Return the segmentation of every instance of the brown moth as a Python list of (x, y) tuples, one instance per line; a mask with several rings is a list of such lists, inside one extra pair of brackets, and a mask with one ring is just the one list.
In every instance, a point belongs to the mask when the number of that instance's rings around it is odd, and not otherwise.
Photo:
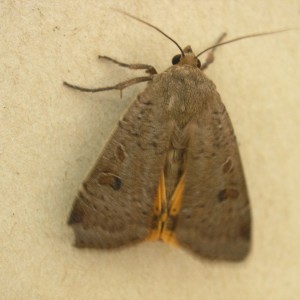
[[(79, 87), (65, 82), (67, 86), (81, 91), (94, 92), (116, 89), (121, 91), (128, 86), (139, 82), (148, 81), (147, 88), (139, 95), (122, 118), (91, 172), (84, 182), (75, 201), (68, 223), (74, 229), (77, 247), (116, 248), (126, 245), (147, 240), (162, 240), (171, 244), (180, 245), (205, 258), (239, 261), (245, 258), (249, 252), (251, 241), (251, 216), (246, 185), (239, 153), (231, 122), (214, 83), (202, 72), (214, 60), (213, 52), (216, 47), (248, 36), (221, 43), (222, 36), (215, 45), (195, 56), (190, 46), (183, 49), (172, 39), (156, 27), (131, 15), (123, 13), (156, 29), (177, 45), (181, 53), (173, 58), (173, 66), (159, 75), (152, 66), (140, 64), (127, 65), (105, 56), (99, 56), (121, 66), (133, 69), (145, 69), (148, 76), (135, 78), (110, 87), (91, 89)], [(201, 66), (198, 56), (211, 49), (205, 63)]]

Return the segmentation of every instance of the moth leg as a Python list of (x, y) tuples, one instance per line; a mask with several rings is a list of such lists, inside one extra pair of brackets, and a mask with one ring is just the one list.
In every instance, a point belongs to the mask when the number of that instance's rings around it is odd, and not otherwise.
[(185, 184), (185, 175), (183, 175), (180, 180), (171, 199), (171, 206), (169, 211), (168, 218), (164, 225), (161, 235), (161, 239), (166, 242), (171, 244), (178, 245), (177, 239), (176, 239), (175, 235), (175, 231), (177, 219), (177, 217), (181, 209)]
[(163, 225), (167, 218), (167, 209), (166, 211), (167, 205), (166, 194), (165, 181), (165, 177), (163, 172), (162, 171), (160, 182), (158, 188), (157, 195), (155, 201), (154, 210), (154, 214), (152, 222), (152, 231), (149, 236), (148, 239), (153, 241), (158, 240), (159, 240)]
[(156, 69), (153, 66), (145, 64), (128, 64), (120, 62), (114, 59), (107, 56), (103, 56), (99, 55), (98, 58), (101, 59), (105, 59), (114, 63), (122, 67), (125, 67), (134, 70), (138, 70), (145, 69), (145, 72), (152, 75), (157, 73)]
[[(216, 49), (217, 48), (214, 48), (210, 51), (209, 51), (205, 62), (202, 65), (200, 69), (203, 70), (207, 69), (209, 65), (213, 63), (214, 61), (214, 53)], [(217, 40), (214, 45), (216, 46), (217, 44), (221, 43), (221, 42), (225, 37), (227, 34), (225, 31)]]
[(128, 80), (117, 84), (113, 86), (98, 88), (86, 88), (75, 85), (69, 83), (64, 81), (63, 84), (69, 87), (80, 91), (87, 92), (93, 92), (91, 93), (106, 91), (111, 90), (115, 90), (113, 89), (120, 90), (122, 93), (122, 90), (130, 86), (141, 82), (148, 81), (152, 80), (152, 76), (147, 76), (143, 77), (139, 77)]

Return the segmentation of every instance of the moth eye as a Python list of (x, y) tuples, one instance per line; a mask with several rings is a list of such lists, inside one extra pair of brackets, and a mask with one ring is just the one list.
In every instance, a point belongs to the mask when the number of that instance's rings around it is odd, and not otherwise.
[(199, 59), (197, 59), (197, 67), (200, 68), (201, 68), (201, 63)]
[(181, 55), (179, 54), (177, 55), (175, 55), (172, 60), (172, 64), (175, 65), (179, 63), (180, 61)]

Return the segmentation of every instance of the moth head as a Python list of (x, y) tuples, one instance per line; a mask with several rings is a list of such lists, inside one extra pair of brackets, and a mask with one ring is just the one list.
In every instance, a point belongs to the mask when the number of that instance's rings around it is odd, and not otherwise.
[(200, 60), (196, 57), (192, 50), (191, 46), (187, 46), (183, 49), (184, 55), (184, 56), (181, 54), (175, 55), (172, 60), (172, 64), (175, 65), (188, 65), (200, 68), (201, 66)]

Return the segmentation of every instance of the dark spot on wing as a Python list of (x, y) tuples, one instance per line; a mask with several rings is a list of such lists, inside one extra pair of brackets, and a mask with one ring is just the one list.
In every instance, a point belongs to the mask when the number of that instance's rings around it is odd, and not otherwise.
[(246, 224), (242, 224), (240, 228), (240, 235), (243, 239), (248, 240), (250, 240), (251, 233), (250, 230), (250, 223), (244, 223)]
[(225, 190), (221, 190), (218, 195), (218, 201), (221, 202), (227, 199), (228, 198), (227, 191), (228, 190), (223, 189)]
[(239, 192), (235, 189), (224, 189), (219, 192), (217, 197), (219, 202), (220, 202), (224, 201), (229, 198), (234, 199), (235, 199), (239, 196)]
[(158, 142), (153, 141), (152, 144), (153, 147), (156, 148), (158, 146), (157, 143)]
[(121, 188), (122, 184), (122, 182), (120, 178), (119, 177), (115, 177), (115, 180), (113, 188), (116, 190), (119, 190)]
[(80, 205), (76, 203), (76, 204), (73, 208), (70, 216), (68, 221), (68, 225), (76, 224), (77, 223), (81, 223), (83, 219), (85, 213), (81, 206)]
[(101, 185), (107, 185), (111, 186), (114, 190), (118, 190), (121, 188), (122, 184), (122, 180), (117, 176), (113, 174), (109, 173), (102, 173), (98, 178), (98, 183)]

